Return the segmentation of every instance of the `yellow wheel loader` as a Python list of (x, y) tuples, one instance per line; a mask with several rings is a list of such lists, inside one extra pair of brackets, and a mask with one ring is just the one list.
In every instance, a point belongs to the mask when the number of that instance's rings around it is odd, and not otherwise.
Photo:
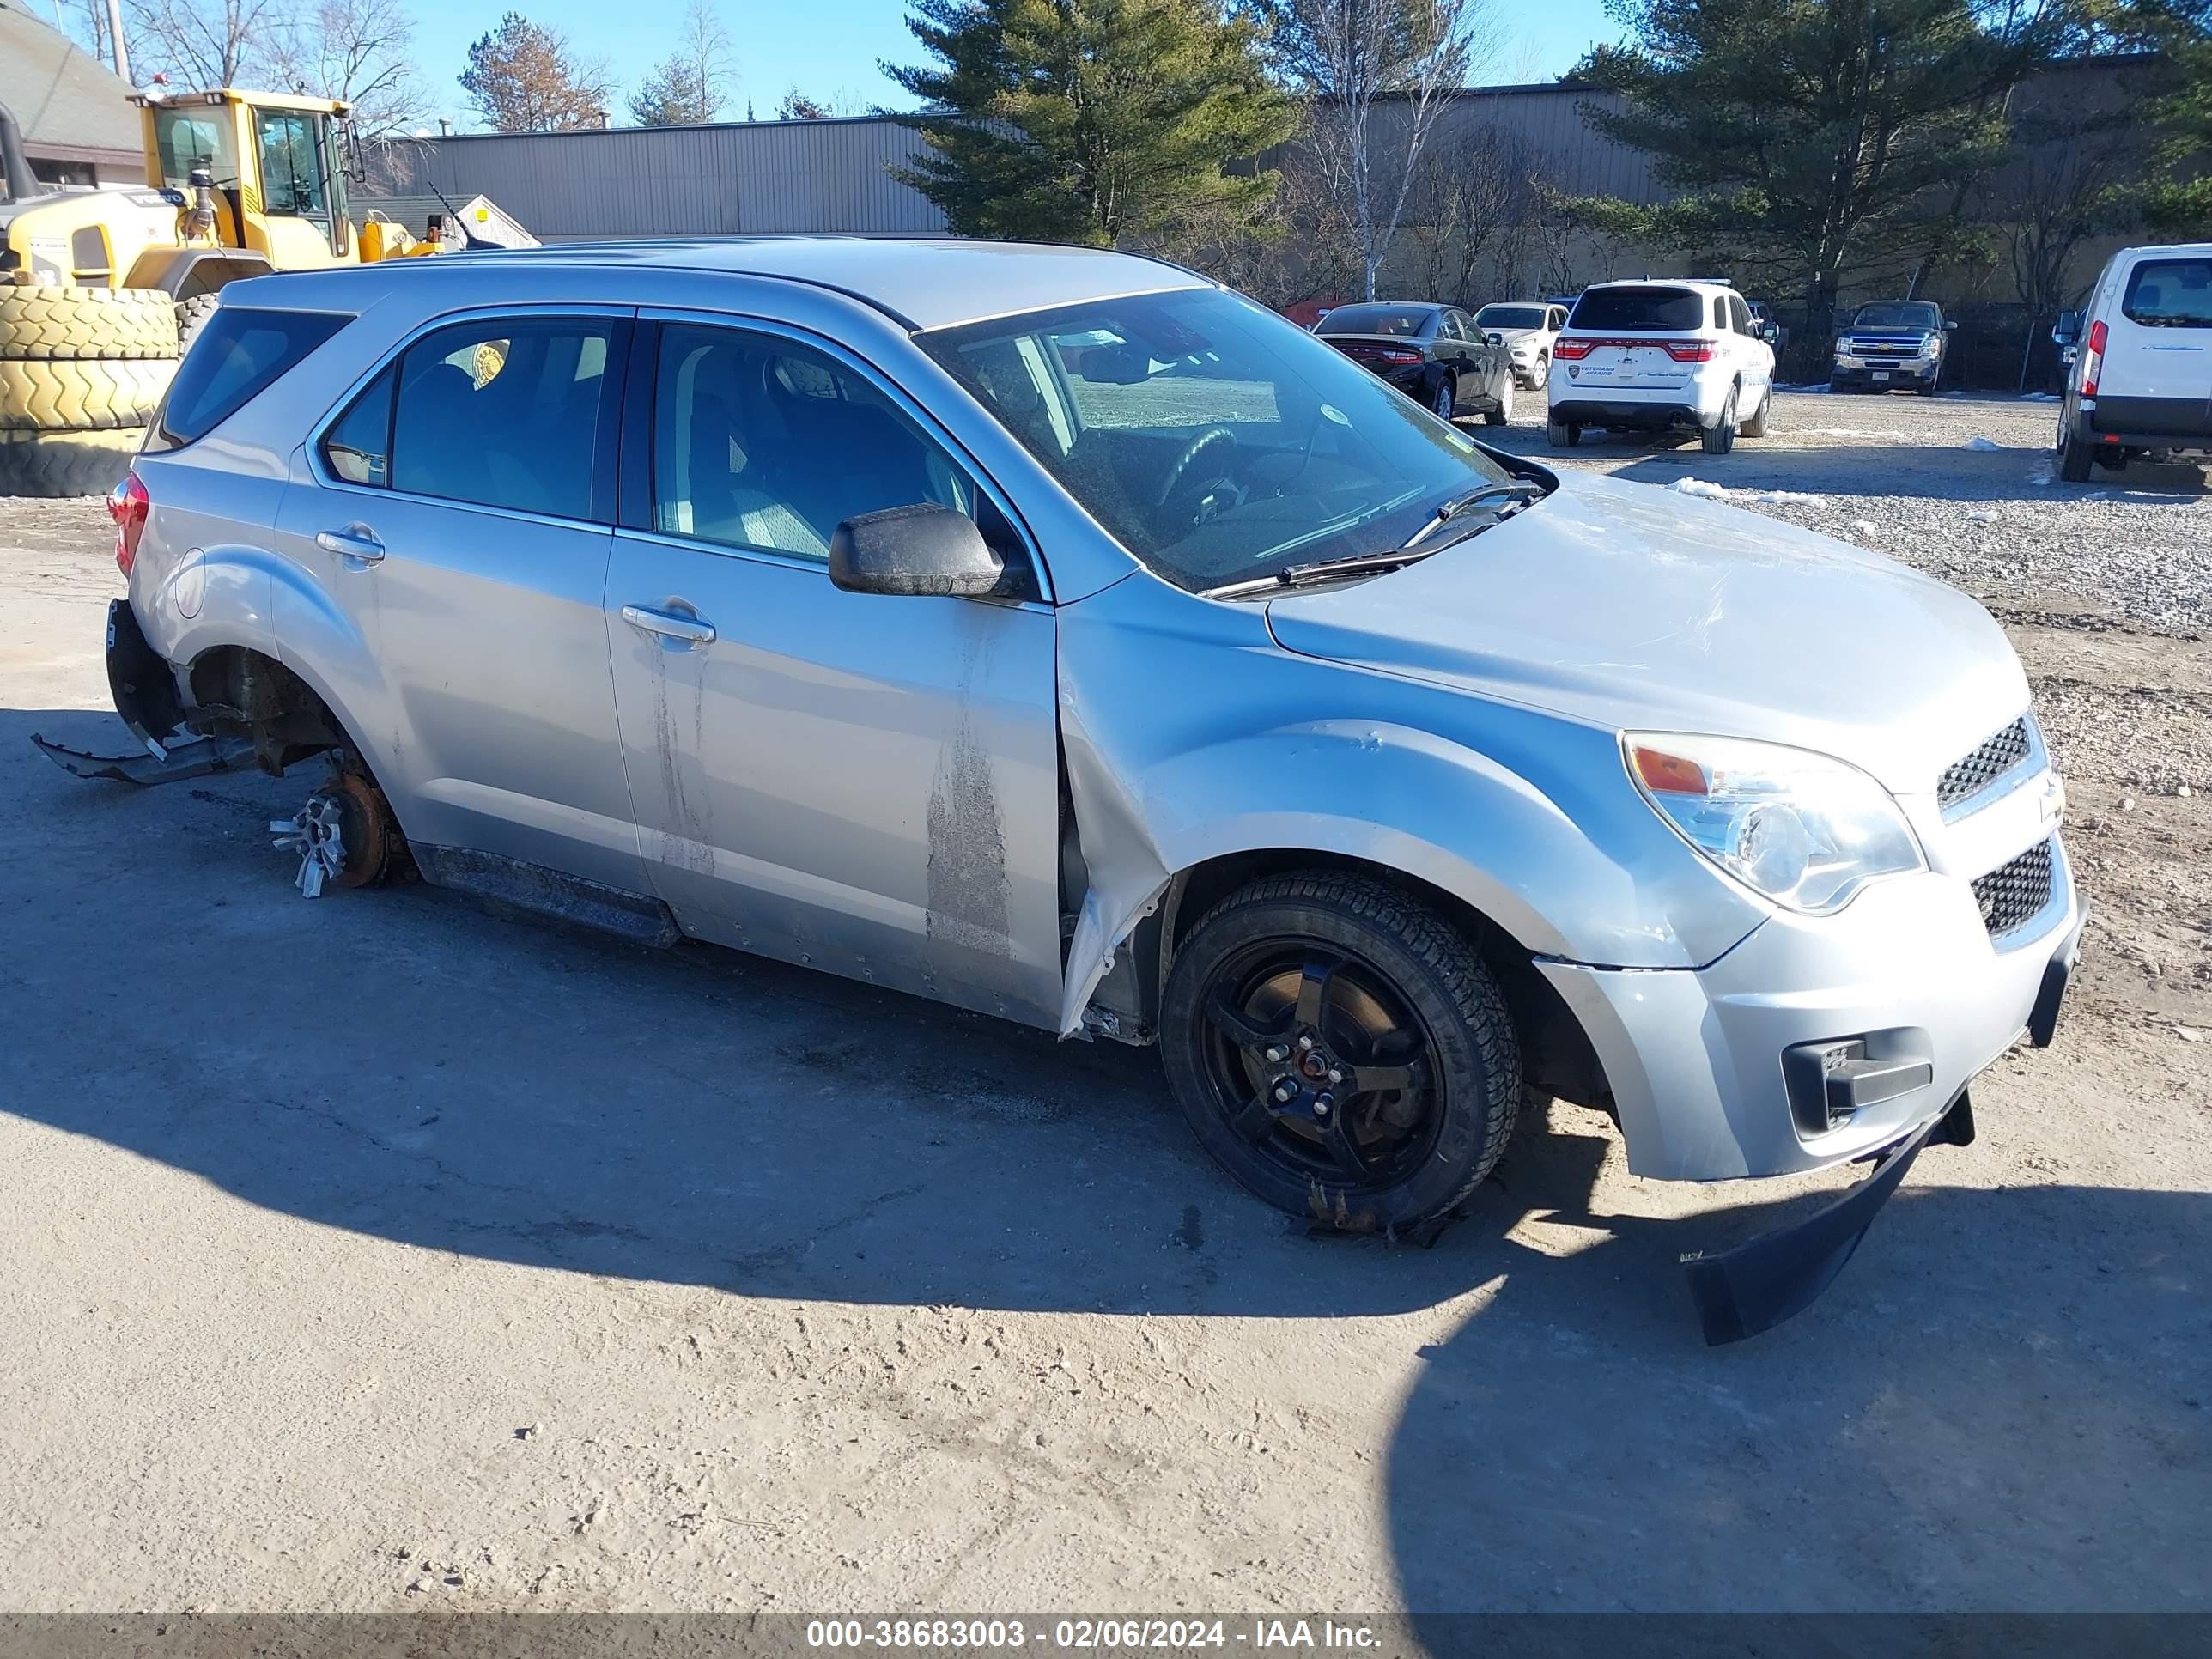
[(480, 198), (448, 216), (439, 237), (419, 243), (400, 227), (379, 222), (357, 230), (348, 216), (345, 104), (325, 98), (231, 89), (139, 95), (148, 182), (144, 188), (48, 187), (33, 181), (13, 117), (0, 107), (0, 494), (92, 494), (116, 482), (190, 339), (215, 308), (221, 289), (239, 277), (444, 251), (449, 246), (532, 245), (533, 240)]

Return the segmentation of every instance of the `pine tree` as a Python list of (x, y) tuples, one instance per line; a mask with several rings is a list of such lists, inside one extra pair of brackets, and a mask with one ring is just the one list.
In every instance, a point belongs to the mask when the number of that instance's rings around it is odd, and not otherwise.
[(1905, 269), (1941, 242), (1967, 184), (2008, 153), (2004, 94), (2061, 43), (2061, 9), (2018, 8), (1986, 15), (1978, 0), (1613, 0), (1609, 9), (1629, 32), (1629, 44), (1594, 51), (1575, 74), (1626, 94), (1625, 111), (1589, 110), (1601, 131), (1651, 155), (1657, 177), (1682, 193), (1660, 209), (1640, 212), (1622, 204), (1586, 204), (1609, 225), (1715, 258), (1804, 278), (1808, 330), (1824, 331), (1841, 286), (1856, 273)]
[(1292, 102), (1264, 76), (1251, 25), (1226, 19), (1206, 0), (916, 0), (908, 27), (937, 62), (911, 68), (884, 64), (885, 73), (931, 108), (915, 121), (934, 152), (899, 174), (939, 207), (956, 232), (972, 235), (1099, 245), (1169, 234), (1193, 217), (1262, 217), (1275, 199), (1274, 173), (1225, 170), (1285, 140), (1296, 125)]

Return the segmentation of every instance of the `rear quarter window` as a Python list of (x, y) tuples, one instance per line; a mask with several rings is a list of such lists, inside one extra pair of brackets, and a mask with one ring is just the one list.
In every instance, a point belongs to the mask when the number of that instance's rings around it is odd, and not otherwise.
[(1704, 299), (1695, 289), (1658, 286), (1655, 288), (1592, 289), (1577, 301), (1570, 325), (1578, 330), (1613, 331), (1683, 331), (1700, 330), (1707, 313)]
[(275, 310), (224, 305), (208, 319), (179, 368), (156, 422), (153, 448), (175, 448), (194, 441), (224, 422), (336, 333), (350, 319), (332, 313)]
[(2212, 258), (2145, 260), (2130, 273), (2121, 306), (2124, 316), (2142, 325), (2170, 328), (2212, 328)]

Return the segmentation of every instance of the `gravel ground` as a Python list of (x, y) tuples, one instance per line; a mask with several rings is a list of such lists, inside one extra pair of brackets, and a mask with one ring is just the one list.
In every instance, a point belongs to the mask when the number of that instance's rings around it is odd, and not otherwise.
[(2094, 908), (2082, 977), (2053, 1049), (2008, 1055), (1976, 1087), (1980, 1140), (1924, 1157), (1830, 1293), (1780, 1331), (1723, 1351), (1698, 1344), (1674, 1256), (1770, 1224), (1852, 1176), (1686, 1188), (1630, 1177), (1602, 1117), (1540, 1101), (1471, 1216), (1429, 1251), (1307, 1237), (1225, 1182), (1189, 1142), (1148, 1054), (1069, 1044), (856, 985), (702, 950), (658, 954), (504, 920), (421, 886), (300, 902), (263, 826), (296, 805), (301, 784), (245, 775), (142, 793), (64, 778), (24, 739), (109, 740), (99, 618), (116, 580), (95, 505), (0, 503), (0, 1611), (662, 1609), (847, 1611), (2193, 1610), (2212, 1597), (2212, 1340), (2203, 1273), (2212, 1255), (2212, 943), (2205, 738), (2212, 657), (2201, 636), (2212, 512), (2195, 474), (2126, 474), (2103, 495), (2036, 483), (2047, 409), (2002, 402), (1785, 397), (1781, 435), (1721, 458), (1606, 441), (1554, 459), (1640, 478), (1820, 496), (1747, 504), (1862, 540), (1964, 583), (1998, 611), (2021, 649), (2070, 783), (2073, 846)]

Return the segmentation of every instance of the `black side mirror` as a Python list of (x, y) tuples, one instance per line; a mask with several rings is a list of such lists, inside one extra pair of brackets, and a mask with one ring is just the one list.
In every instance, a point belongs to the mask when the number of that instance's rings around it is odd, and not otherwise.
[(1954, 320), (1946, 320), (1942, 325), (1943, 331), (1947, 332), (1954, 331), (1960, 325)]
[(2078, 343), (2081, 331), (2081, 313), (2077, 310), (2061, 311), (2052, 328), (2051, 337), (2054, 343), (2063, 346), (2070, 346)]
[(1778, 324), (1770, 321), (1760, 325), (1758, 331), (1759, 336), (1764, 342), (1771, 345), (1777, 343), (1780, 337), (1780, 329)]
[(829, 572), (834, 586), (855, 593), (991, 598), (1006, 589), (1007, 574), (1003, 558), (988, 546), (975, 521), (952, 508), (933, 503), (918, 503), (855, 516), (836, 526), (829, 549)]

